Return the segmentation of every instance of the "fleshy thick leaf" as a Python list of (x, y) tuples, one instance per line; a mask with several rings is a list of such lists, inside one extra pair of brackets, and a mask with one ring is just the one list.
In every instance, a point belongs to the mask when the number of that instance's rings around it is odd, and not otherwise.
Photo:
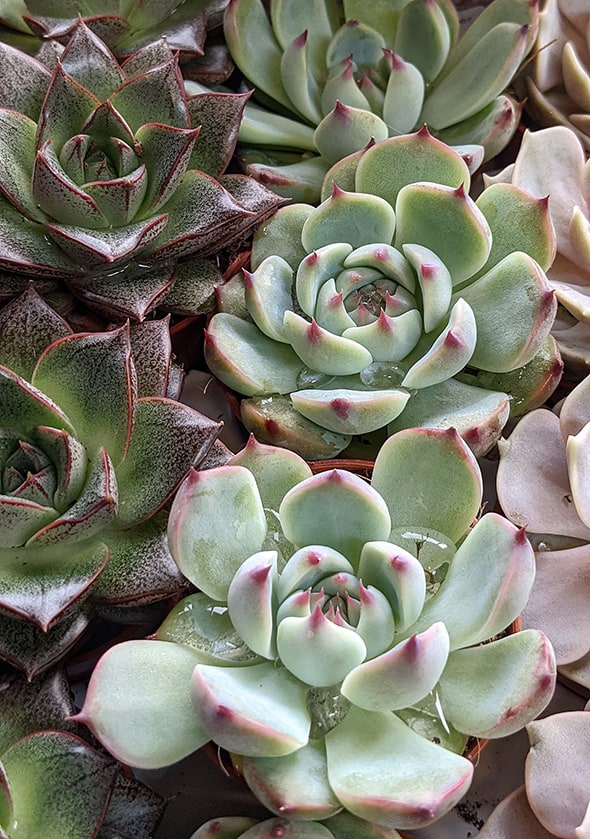
[(137, 640), (122, 643), (111, 648), (101, 659), (92, 676), (82, 710), (74, 719), (87, 724), (110, 752), (130, 765), (145, 768), (161, 767), (176, 762), (202, 746), (209, 738), (200, 725), (193, 710), (190, 691), (191, 674), (199, 659), (197, 654), (186, 647), (166, 642)]
[[(247, 557), (261, 549), (266, 532), (266, 521), (263, 508), (253, 475), (242, 466), (224, 466), (203, 472), (191, 471), (177, 493), (170, 512), (168, 533), (171, 553), (184, 575), (213, 599), (225, 601), (231, 580), (236, 570)], [(226, 527), (229, 520), (233, 523), (231, 528)]]
[(326, 736), (328, 775), (332, 788), (343, 805), (356, 815), (390, 828), (417, 828), (429, 824), (451, 809), (467, 791), (473, 774), (473, 767), (466, 759), (432, 743), (414, 732), (394, 714), (364, 711), (353, 706), (343, 721)]

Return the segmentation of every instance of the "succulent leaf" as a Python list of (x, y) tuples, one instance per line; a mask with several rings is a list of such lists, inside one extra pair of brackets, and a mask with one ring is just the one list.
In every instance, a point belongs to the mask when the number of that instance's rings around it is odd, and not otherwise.
[[(101, 659), (82, 709), (75, 719), (82, 721), (108, 746), (110, 752), (125, 762), (138, 767), (148, 768), (176, 762), (205, 743), (208, 739), (193, 713), (190, 686), (191, 675), (200, 658), (196, 652), (184, 647), (166, 642), (138, 640), (112, 647)], [(123, 711), (126, 699), (137, 691), (143, 696), (142, 706)], [(154, 671), (160, 675), (156, 681), (153, 677)], [(170, 720), (174, 724), (168, 731)]]
[(394, 714), (356, 709), (353, 707), (342, 722), (326, 736), (326, 744), (330, 784), (345, 807), (354, 814), (387, 827), (411, 828), (425, 825), (433, 821), (461, 798), (470, 784), (473, 768), (465, 758), (439, 748), (413, 732)]
[[(172, 555), (185, 576), (212, 598), (218, 600), (225, 599), (231, 580), (237, 569), (246, 558), (261, 548), (266, 532), (266, 520), (254, 477), (246, 468), (238, 466), (226, 466), (214, 471), (197, 472), (192, 469), (175, 496), (169, 519), (169, 539)], [(230, 531), (223, 524), (231, 508), (233, 526)], [(241, 535), (236, 541), (236, 532)], [(219, 538), (223, 532), (225, 539)]]
[(376, 491), (359, 477), (341, 470), (334, 469), (311, 477), (300, 483), (286, 494), (279, 508), (279, 515), (285, 535), (293, 545), (320, 544), (331, 547), (347, 556), (354, 565), (358, 560), (363, 544), (372, 539), (385, 539), (389, 536), (390, 520), (386, 504)]
[[(484, 645), (475, 656), (473, 647), (452, 652), (440, 681), (439, 689), (447, 720), (459, 730), (473, 732), (481, 737), (498, 737), (507, 736), (522, 727), (524, 718), (540, 714), (552, 697), (555, 686), (555, 678), (551, 676), (551, 670), (555, 671), (555, 663), (552, 649), (543, 633), (530, 629), (508, 636)], [(467, 709), (460, 696), (467, 682), (470, 690), (475, 689), (477, 698)], [(504, 656), (507, 647), (511, 647), (515, 654), (509, 657), (511, 670), (509, 676), (504, 669), (508, 661)]]
[(192, 692), (197, 719), (218, 743), (228, 750), (251, 756), (279, 756), (292, 753), (307, 743), (310, 721), (305, 701), (306, 687), (282, 668), (276, 669), (273, 663), (266, 662), (246, 668), (220, 668), (203, 665), (195, 667), (192, 680)]

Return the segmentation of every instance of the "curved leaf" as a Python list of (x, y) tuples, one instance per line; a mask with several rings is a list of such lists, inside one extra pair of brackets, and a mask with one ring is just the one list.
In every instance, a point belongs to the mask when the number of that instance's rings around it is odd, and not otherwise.
[(198, 654), (185, 647), (168, 642), (139, 640), (125, 642), (112, 647), (102, 657), (92, 675), (82, 710), (74, 719), (86, 724), (111, 753), (130, 765), (145, 768), (156, 768), (174, 763), (202, 746), (209, 738), (199, 723), (193, 709), (190, 688), (191, 673), (199, 660)]

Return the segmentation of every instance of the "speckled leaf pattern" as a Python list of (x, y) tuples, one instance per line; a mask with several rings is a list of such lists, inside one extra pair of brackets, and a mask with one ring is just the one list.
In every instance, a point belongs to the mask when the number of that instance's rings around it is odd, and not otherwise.
[(101, 827), (101, 836), (109, 837), (114, 836), (124, 839), (152, 839), (162, 815), (165, 805), (165, 801), (148, 787), (136, 780), (119, 773), (109, 801), (108, 809)]
[[(40, 212), (31, 190), (31, 184), (35, 153), (35, 138), (37, 127), (34, 121), (22, 114), (3, 108), (0, 112), (0, 180), (3, 185), (4, 193), (9, 195), (12, 203), (17, 207), (21, 207), (28, 216), (39, 221), (44, 221), (44, 214)], [(14, 142), (17, 136), (19, 141)]]
[(115, 466), (124, 456), (128, 446), (133, 426), (135, 387), (135, 376), (127, 327), (121, 327), (109, 333), (84, 334), (70, 336), (51, 345), (41, 357), (35, 369), (33, 380), (37, 386), (48, 391), (51, 396), (71, 414), (77, 437), (84, 443), (90, 455), (102, 446), (106, 448)]
[(161, 513), (133, 529), (119, 531), (113, 527), (106, 535), (109, 548), (109, 560), (92, 589), (91, 598), (99, 611), (107, 605), (120, 604), (124, 606), (141, 605), (160, 601), (184, 591), (188, 584), (171, 557), (167, 542), (166, 533), (168, 519), (166, 513)]
[(140, 127), (136, 133), (136, 140), (142, 145), (142, 160), (150, 173), (149, 182), (142, 210), (143, 214), (152, 214), (158, 212), (172, 195), (185, 174), (194, 145), (200, 132), (198, 128), (187, 129), (157, 124), (148, 124)]
[(51, 75), (47, 68), (36, 59), (22, 51), (5, 44), (0, 51), (0, 98), (4, 107), (21, 112), (34, 120), (38, 118)]
[(2, 571), (0, 582), (0, 608), (14, 616), (31, 621), (45, 631), (58, 620), (63, 613), (86, 593), (106, 564), (108, 557), (108, 549), (104, 543), (89, 541), (67, 551), (62, 546), (58, 555), (41, 548), (0, 550), (0, 560)]
[[(200, 459), (209, 448), (220, 432), (220, 424), (189, 408), (171, 400), (147, 397), (137, 400), (134, 430), (129, 449), (124, 461), (117, 471), (120, 493), (118, 525), (123, 527), (148, 518), (168, 500), (194, 461)], [(158, 460), (158, 482), (154, 482), (153, 463)]]
[(46, 425), (67, 430), (69, 433), (73, 433), (73, 427), (69, 420), (66, 416), (50, 398), (29, 383), (6, 368), (0, 368), (0, 392), (2, 399), (2, 423), (15, 431), (26, 435), (31, 427), (38, 425)]
[(170, 369), (172, 362), (172, 354), (169, 327), (169, 319), (165, 318), (130, 325), (130, 340), (136, 373), (138, 397), (155, 396), (164, 397), (168, 396)]
[(246, 103), (250, 96), (249, 93), (234, 95), (210, 92), (191, 97), (187, 102), (192, 126), (201, 126), (199, 136), (190, 160), (190, 168), (198, 169), (218, 178), (224, 172), (228, 165), (236, 145), (241, 118)]
[(0, 310), (0, 363), (29, 381), (38, 358), (42, 350), (55, 340), (64, 337), (72, 332), (66, 321), (45, 303), (32, 284), (29, 284), (22, 297), (9, 303)]
[(66, 721), (66, 716), (74, 713), (74, 705), (68, 681), (63, 670), (54, 670), (46, 676), (36, 679), (31, 683), (20, 674), (13, 672), (4, 674), (0, 681), (0, 688), (2, 692), (2, 714), (0, 718), (0, 753), (4, 752), (10, 745), (24, 736), (40, 730), (58, 729), (76, 733), (76, 723)]
[(81, 839), (92, 839), (106, 809), (118, 768), (115, 761), (94, 749), (75, 735), (56, 732), (38, 732), (20, 740), (2, 754), (2, 762), (9, 778), (13, 804), (12, 820), (8, 828), (11, 839), (62, 839), (66, 836), (75, 836)]
[(0, 658), (22, 671), (31, 679), (55, 664), (59, 659), (64, 657), (80, 638), (90, 623), (89, 613), (83, 608), (58, 623), (46, 633), (30, 622), (18, 620), (0, 615)]

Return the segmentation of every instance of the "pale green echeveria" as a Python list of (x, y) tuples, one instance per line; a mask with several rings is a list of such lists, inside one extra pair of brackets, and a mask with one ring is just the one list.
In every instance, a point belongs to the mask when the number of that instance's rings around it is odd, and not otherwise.
[(523, 74), (523, 79), (526, 83), (526, 109), (538, 124), (545, 126), (560, 125), (569, 127), (578, 136), (586, 151), (590, 150), (590, 9), (586, 3), (573, 0), (544, 0), (539, 16), (537, 37), (531, 59)]
[(246, 397), (241, 408), (243, 424), (265, 442), (291, 447), (309, 459), (328, 457), (345, 449), (353, 435), (364, 435), (388, 427), (390, 432), (412, 426), (455, 426), (478, 454), (492, 447), (508, 417), (510, 396), (515, 412), (542, 400), (556, 385), (562, 369), (555, 348), (547, 342), (557, 305), (544, 273), (554, 257), (554, 240), (546, 202), (510, 185), (492, 185), (474, 202), (467, 194), (470, 182), (467, 166), (458, 153), (421, 129), (418, 133), (387, 139), (336, 164), (326, 176), (324, 201), (316, 208), (298, 203), (281, 209), (255, 232), (250, 270), (219, 289), (219, 312), (209, 321), (204, 350), (209, 367), (220, 380)]
[[(227, 0), (162, 0), (157, 3), (138, 2), (134, 0), (87, 0), (82, 4), (77, 0), (0, 0), (0, 24), (20, 33), (23, 44), (29, 36), (31, 51), (39, 48), (41, 39), (48, 39), (63, 43), (68, 41), (80, 19), (119, 57), (128, 56), (165, 36), (169, 49), (181, 52), (184, 64), (188, 58), (203, 55), (208, 30), (220, 23)], [(220, 64), (220, 56), (207, 55), (205, 60), (197, 65), (207, 80)], [(11, 34), (3, 32), (2, 39), (7, 41)], [(229, 74), (225, 70), (220, 77), (216, 74), (220, 81)], [(231, 62), (223, 61), (223, 65), (231, 69)]]
[(236, 816), (216, 818), (208, 821), (192, 834), (191, 839), (207, 839), (211, 837), (218, 839), (272, 839), (277, 836), (286, 839), (402, 839), (396, 830), (384, 828), (348, 813), (342, 812), (322, 822), (315, 822), (286, 818), (275, 817), (260, 821), (247, 817)]
[(189, 468), (205, 460), (222, 426), (176, 400), (180, 382), (173, 362), (167, 321), (156, 320), (103, 332), (76, 333), (32, 288), (0, 310), (0, 584), (0, 658), (25, 671), (29, 678), (54, 664), (73, 647), (99, 611), (104, 617), (134, 622), (145, 608), (185, 592), (187, 584), (172, 560), (167, 543), (167, 505)]
[(334, 468), (310, 476), (310, 467), (294, 453), (251, 441), (224, 467), (190, 475), (177, 494), (169, 518), (169, 544), (180, 569), (200, 591), (179, 602), (151, 640), (126, 642), (112, 647), (96, 666), (79, 720), (85, 722), (111, 752), (131, 765), (149, 768), (175, 762), (210, 739), (235, 755), (251, 791), (277, 816), (323, 821), (343, 811), (391, 831), (430, 824), (456, 804), (469, 787), (474, 766), (462, 755), (468, 736), (499, 737), (515, 731), (539, 713), (553, 693), (555, 670), (551, 647), (537, 630), (502, 635), (525, 605), (534, 577), (534, 554), (524, 532), (493, 512), (478, 519), (482, 495), (481, 472), (471, 451), (454, 430), (409, 429), (389, 438), (376, 459), (371, 483), (350, 472)]
[(72, 297), (111, 319), (141, 320), (156, 308), (181, 314), (199, 313), (212, 305), (214, 285), (220, 281), (220, 269), (206, 257), (242, 240), (282, 202), (275, 195), (244, 175), (224, 175), (235, 146), (242, 110), (248, 95), (209, 93), (193, 97), (186, 96), (176, 56), (163, 39), (140, 50), (122, 64), (81, 21), (59, 58), (51, 48), (44, 53), (44, 63), (0, 41), (0, 300), (15, 297), (33, 279), (42, 293), (61, 291), (67, 298), (60, 310), (65, 311)]
[(585, 147), (570, 127), (556, 125), (544, 129), (525, 132), (515, 161), (493, 177), (484, 175), (484, 183), (510, 182), (540, 198), (548, 197), (548, 209), (555, 230), (557, 251), (555, 260), (547, 271), (547, 276), (561, 306), (552, 331), (569, 372), (584, 376), (587, 371), (587, 359), (590, 352), (590, 217), (590, 165), (586, 160)]
[(523, 623), (541, 627), (553, 641), (559, 671), (586, 690), (590, 689), (590, 634), (586, 619), (588, 600), (590, 596), (590, 444), (590, 380), (587, 376), (564, 400), (559, 415), (546, 409), (535, 410), (521, 419), (509, 437), (499, 443), (500, 462), (497, 477), (498, 498), (506, 516), (519, 526), (526, 526), (535, 537), (537, 573), (531, 596), (523, 615)]
[(430, 131), (448, 143), (462, 147), (483, 146), (487, 160), (507, 145), (518, 123), (522, 106), (504, 92), (533, 44), (537, 25), (537, 4), (524, 0), (495, 0), (460, 38), (458, 14), (450, 0), (401, 0), (391, 3), (364, 3), (357, 0), (314, 0), (305, 4), (292, 0), (271, 0), (268, 15), (261, 0), (231, 0), (224, 15), (224, 33), (234, 61), (254, 89), (260, 104), (247, 105), (240, 130), (240, 152), (250, 174), (282, 195), (316, 204), (323, 176), (333, 162), (373, 141), (410, 132), (426, 123)]

